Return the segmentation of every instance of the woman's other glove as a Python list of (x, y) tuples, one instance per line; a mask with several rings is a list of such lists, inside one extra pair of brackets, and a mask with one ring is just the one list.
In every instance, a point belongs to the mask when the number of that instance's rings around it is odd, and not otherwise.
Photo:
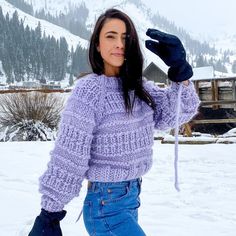
[(33, 227), (31, 231), (28, 236), (62, 236), (62, 232), (60, 226), (60, 221), (65, 217), (66, 213), (66, 211), (65, 210), (58, 212), (49, 212), (43, 209), (41, 209), (41, 211), (40, 215), (36, 217)]
[(192, 77), (193, 73), (191, 65), (186, 61), (186, 53), (184, 48), (179, 38), (174, 35), (168, 34), (160, 31), (156, 29), (148, 29), (146, 33), (146, 35), (153, 39), (158, 40), (156, 41), (150, 40), (146, 40), (145, 43), (146, 48), (148, 49), (157, 55), (163, 60), (166, 65), (170, 67), (168, 71), (168, 78), (173, 81), (176, 82), (180, 82), (186, 80), (187, 80)]

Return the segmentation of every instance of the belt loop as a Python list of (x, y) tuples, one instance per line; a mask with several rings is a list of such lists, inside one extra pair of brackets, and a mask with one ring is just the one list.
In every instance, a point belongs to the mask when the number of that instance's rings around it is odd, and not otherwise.
[(128, 190), (130, 190), (132, 186), (132, 180), (129, 180), (128, 185)]
[(93, 193), (95, 190), (95, 182), (88, 181), (88, 189), (90, 189)]
[(96, 184), (95, 182), (91, 182), (92, 186), (91, 184), (91, 188), (92, 192), (95, 192)]
[(142, 177), (140, 177), (139, 179), (138, 177), (138, 182), (141, 187), (142, 181)]
[(92, 184), (89, 180), (88, 182), (87, 189), (89, 190), (91, 188), (91, 184)]

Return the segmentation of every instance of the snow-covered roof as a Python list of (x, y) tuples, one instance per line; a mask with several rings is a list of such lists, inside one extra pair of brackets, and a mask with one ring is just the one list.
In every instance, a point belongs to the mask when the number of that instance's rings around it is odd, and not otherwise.
[(210, 79), (214, 78), (214, 70), (213, 66), (204, 66), (206, 67), (201, 67), (193, 68), (193, 75), (191, 79), (192, 80), (197, 80)]

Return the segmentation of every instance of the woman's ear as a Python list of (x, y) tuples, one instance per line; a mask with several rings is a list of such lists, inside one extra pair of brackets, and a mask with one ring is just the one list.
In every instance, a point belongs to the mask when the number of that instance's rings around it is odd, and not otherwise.
[(98, 44), (97, 49), (97, 51), (100, 52), (100, 48)]

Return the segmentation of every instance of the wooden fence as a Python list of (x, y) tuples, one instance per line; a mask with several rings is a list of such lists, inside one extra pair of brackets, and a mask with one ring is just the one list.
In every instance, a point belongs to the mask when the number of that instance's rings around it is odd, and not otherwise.
[[(196, 90), (200, 98), (201, 102), (200, 107), (205, 108), (210, 108), (213, 110), (220, 109), (230, 109), (236, 113), (236, 77), (227, 77), (223, 78), (215, 78), (199, 80), (193, 81), (195, 85)], [(215, 119), (195, 119), (190, 122), (190, 124), (185, 124), (184, 130), (187, 137), (192, 135), (190, 126), (194, 125), (203, 124), (217, 124), (236, 123), (236, 117), (226, 118), (223, 119), (218, 117), (213, 118)]]

